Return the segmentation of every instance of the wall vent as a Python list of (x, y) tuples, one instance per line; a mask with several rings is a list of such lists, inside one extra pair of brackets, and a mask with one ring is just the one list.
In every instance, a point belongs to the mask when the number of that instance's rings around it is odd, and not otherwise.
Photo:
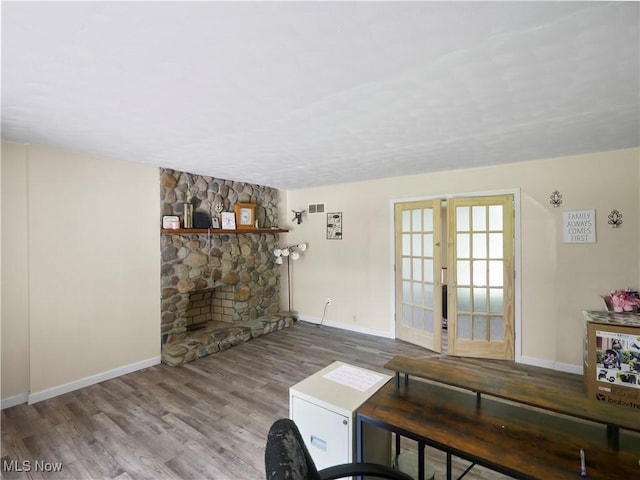
[(319, 203), (317, 204), (309, 204), (308, 207), (307, 212), (310, 214), (318, 214), (325, 213), (325, 204), (323, 203)]

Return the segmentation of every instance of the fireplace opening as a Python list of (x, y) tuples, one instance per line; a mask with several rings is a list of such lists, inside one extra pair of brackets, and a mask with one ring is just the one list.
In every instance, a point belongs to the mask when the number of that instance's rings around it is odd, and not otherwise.
[(190, 293), (188, 297), (188, 303), (184, 316), (187, 331), (196, 331), (205, 328), (208, 322), (215, 321), (222, 322), (233, 323), (234, 303), (234, 297), (233, 286), (221, 286), (197, 290)]
[(214, 308), (213, 301), (213, 293), (215, 289), (210, 288), (194, 291), (189, 294), (187, 308), (185, 312), (185, 317), (187, 330), (196, 330), (198, 327), (202, 328), (205, 324), (213, 319), (213, 312)]

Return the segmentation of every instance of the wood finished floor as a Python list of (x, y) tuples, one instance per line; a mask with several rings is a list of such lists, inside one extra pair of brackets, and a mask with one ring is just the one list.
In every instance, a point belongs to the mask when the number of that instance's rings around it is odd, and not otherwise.
[[(13, 460), (23, 467), (30, 461), (31, 472), (2, 472), (2, 479), (171, 479), (258, 480), (264, 478), (264, 447), (269, 426), (277, 419), (288, 416), (288, 388), (336, 360), (387, 373), (383, 366), (393, 355), (430, 356), (434, 353), (403, 342), (298, 322), (293, 327), (258, 338), (177, 368), (158, 365), (31, 405), (19, 405), (2, 411), (2, 470)], [(444, 453), (427, 448), (427, 456), (437, 469), (436, 478), (444, 478)], [(464, 478), (471, 480), (508, 478), (477, 466)], [(35, 471), (36, 462), (62, 462), (61, 472)], [(453, 459), (458, 476), (467, 464)]]

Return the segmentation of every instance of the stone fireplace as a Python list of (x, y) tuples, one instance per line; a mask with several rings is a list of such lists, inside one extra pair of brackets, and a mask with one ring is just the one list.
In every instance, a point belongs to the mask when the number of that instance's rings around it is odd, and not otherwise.
[[(278, 239), (276, 234), (196, 235), (169, 234), (162, 236), (162, 304), (161, 308), (163, 344), (183, 340), (190, 325), (215, 320), (234, 324), (263, 316), (278, 313), (280, 309), (279, 287), (280, 277), (272, 251), (276, 247)], [(211, 305), (206, 309), (202, 305), (208, 293)]]
[[(256, 335), (282, 328), (293, 321), (288, 314), (280, 312), (280, 276), (273, 252), (279, 242), (278, 233), (217, 233), (213, 229), (204, 233), (165, 233), (161, 235), (161, 313), (162, 359), (166, 364), (177, 365), (226, 348)], [(238, 182), (232, 182), (165, 169), (160, 170), (162, 215), (181, 215), (183, 204), (188, 195), (196, 210), (210, 215), (216, 202), (222, 203), (225, 211), (232, 211), (236, 202), (257, 203), (256, 215), (261, 227), (266, 228), (277, 225), (277, 190)]]

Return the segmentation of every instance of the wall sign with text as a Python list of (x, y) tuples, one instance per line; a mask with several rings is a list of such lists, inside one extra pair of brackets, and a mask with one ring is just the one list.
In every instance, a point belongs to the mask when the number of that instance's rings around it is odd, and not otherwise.
[(569, 211), (563, 212), (563, 237), (564, 243), (596, 243), (596, 233), (595, 210), (581, 210), (577, 211)]

